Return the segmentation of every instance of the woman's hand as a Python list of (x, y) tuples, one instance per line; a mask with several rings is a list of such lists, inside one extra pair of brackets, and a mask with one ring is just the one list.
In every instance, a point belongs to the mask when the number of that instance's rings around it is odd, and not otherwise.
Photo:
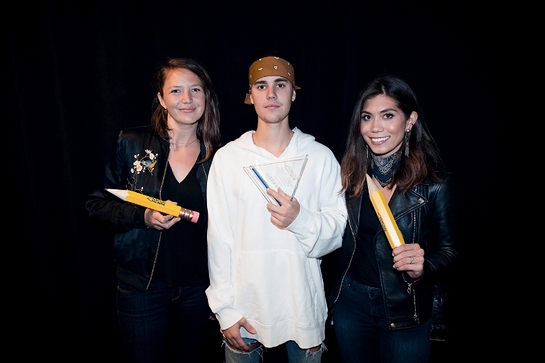
[(394, 262), (393, 267), (397, 270), (406, 272), (411, 278), (416, 279), (420, 278), (422, 274), (423, 270), (424, 256), (424, 250), (416, 243), (410, 243), (408, 244), (404, 244), (395, 248), (392, 250), (393, 262)]
[[(147, 208), (144, 215), (145, 223), (148, 228), (152, 228), (160, 231), (168, 229), (172, 227), (176, 223), (182, 219), (179, 217), (175, 217), (171, 215), (166, 215), (160, 212)], [(170, 201), (166, 201), (171, 203), (176, 204), (176, 203)]]

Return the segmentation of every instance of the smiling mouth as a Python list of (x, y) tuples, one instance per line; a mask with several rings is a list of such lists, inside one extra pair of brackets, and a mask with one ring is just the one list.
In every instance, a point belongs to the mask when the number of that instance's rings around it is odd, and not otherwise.
[(390, 137), (381, 137), (379, 138), (371, 138), (371, 141), (376, 142), (381, 142), (385, 141)]

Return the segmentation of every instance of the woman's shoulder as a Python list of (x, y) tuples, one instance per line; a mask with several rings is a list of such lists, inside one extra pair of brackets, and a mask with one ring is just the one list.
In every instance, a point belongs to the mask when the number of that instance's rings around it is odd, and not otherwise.
[(145, 125), (147, 126), (132, 126), (124, 129), (120, 131), (119, 135), (122, 137), (128, 138), (133, 137), (141, 137), (143, 136), (153, 134), (152, 129), (150, 125)]
[(436, 173), (435, 178), (427, 177), (422, 183), (417, 186), (417, 190), (424, 193), (429, 195), (446, 194), (450, 194), (455, 193), (456, 189), (454, 177), (452, 172), (445, 171), (441, 171)]
[(168, 144), (168, 141), (164, 140), (158, 135), (154, 132), (151, 126), (135, 126), (124, 129), (120, 131), (118, 139), (121, 140), (132, 141), (132, 142), (148, 144), (160, 144), (163, 142)]
[(130, 153), (137, 153), (141, 154), (146, 153), (153, 153), (154, 155), (158, 155), (158, 153), (163, 153), (168, 146), (168, 141), (162, 139), (152, 130), (151, 126), (137, 126), (124, 129), (119, 133), (117, 143), (119, 150), (124, 150)]
[(426, 186), (430, 186), (443, 184), (448, 183), (452, 183), (453, 177), (453, 173), (449, 171), (436, 171), (433, 175), (429, 175), (420, 183), (419, 184)]

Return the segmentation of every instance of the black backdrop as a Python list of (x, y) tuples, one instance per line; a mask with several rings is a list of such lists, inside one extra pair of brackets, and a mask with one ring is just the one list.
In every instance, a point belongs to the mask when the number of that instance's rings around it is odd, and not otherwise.
[(467, 262), (460, 274), (449, 341), (440, 347), (446, 357), (461, 357), (478, 345), (480, 331), (472, 323), (486, 315), (482, 286), (488, 275), (477, 265), (479, 241), (474, 238), (485, 225), (483, 215), (491, 203), (485, 181), (499, 165), (496, 142), (502, 127), (497, 120), (496, 89), (493, 85), (493, 28), (482, 26), (481, 17), (472, 8), (458, 3), (407, 1), (314, 2), (152, 1), (97, 0), (72, 2), (40, 1), (36, 4), (16, 3), (2, 12), (3, 36), (3, 119), (8, 131), (4, 136), (4, 191), (7, 195), (6, 253), (5, 261), (11, 273), (3, 278), (16, 283), (16, 292), (9, 300), (14, 306), (15, 325), (10, 336), (29, 345), (18, 354), (27, 355), (40, 342), (40, 355), (61, 361), (82, 358), (104, 358), (110, 361), (120, 361), (114, 300), (115, 284), (110, 235), (89, 221), (84, 208), (86, 196), (98, 183), (104, 158), (120, 129), (128, 126), (149, 124), (155, 90), (154, 78), (158, 65), (170, 56), (194, 57), (209, 70), (220, 97), (223, 143), (256, 126), (254, 109), (243, 104), (249, 64), (264, 53), (276, 50), (294, 65), (298, 85), (302, 87), (292, 110), (290, 122), (331, 148), (340, 159), (343, 151), (347, 125), (359, 91), (370, 78), (389, 72), (405, 78), (417, 92), (426, 118), (450, 168), (460, 176), (465, 205), (463, 217)]

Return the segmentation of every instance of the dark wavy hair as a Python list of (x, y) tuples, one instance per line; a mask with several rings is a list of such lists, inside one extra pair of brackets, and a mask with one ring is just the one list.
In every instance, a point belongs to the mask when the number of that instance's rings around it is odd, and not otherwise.
[[(397, 190), (403, 194), (409, 189), (428, 178), (433, 181), (440, 181), (439, 173), (445, 169), (438, 147), (422, 117), (416, 95), (407, 83), (396, 76), (388, 75), (373, 79), (361, 92), (352, 113), (345, 151), (341, 161), (342, 188), (351, 198), (360, 196), (365, 185), (367, 173), (370, 169), (371, 159), (368, 148), (360, 132), (361, 118), (361, 113), (366, 101), (380, 95), (385, 95), (393, 99), (407, 118), (415, 110), (418, 114), (418, 118), (411, 130), (409, 141), (409, 156), (402, 155), (399, 168), (393, 174), (391, 183), (397, 185)], [(405, 150), (405, 139), (400, 150)]]
[[(213, 156), (220, 146), (220, 119), (219, 102), (210, 77), (207, 71), (196, 60), (188, 58), (170, 58), (166, 62), (159, 70), (156, 76), (157, 86), (157, 91), (163, 96), (163, 88), (167, 77), (170, 72), (177, 69), (186, 69), (196, 74), (200, 80), (205, 93), (205, 110), (202, 116), (198, 121), (196, 136), (204, 144), (206, 151), (205, 157), (199, 161), (203, 162), (209, 159)], [(154, 130), (159, 136), (166, 140), (170, 139), (168, 132), (167, 115), (160, 103), (157, 96), (154, 100), (155, 109), (151, 117), (151, 123)]]

